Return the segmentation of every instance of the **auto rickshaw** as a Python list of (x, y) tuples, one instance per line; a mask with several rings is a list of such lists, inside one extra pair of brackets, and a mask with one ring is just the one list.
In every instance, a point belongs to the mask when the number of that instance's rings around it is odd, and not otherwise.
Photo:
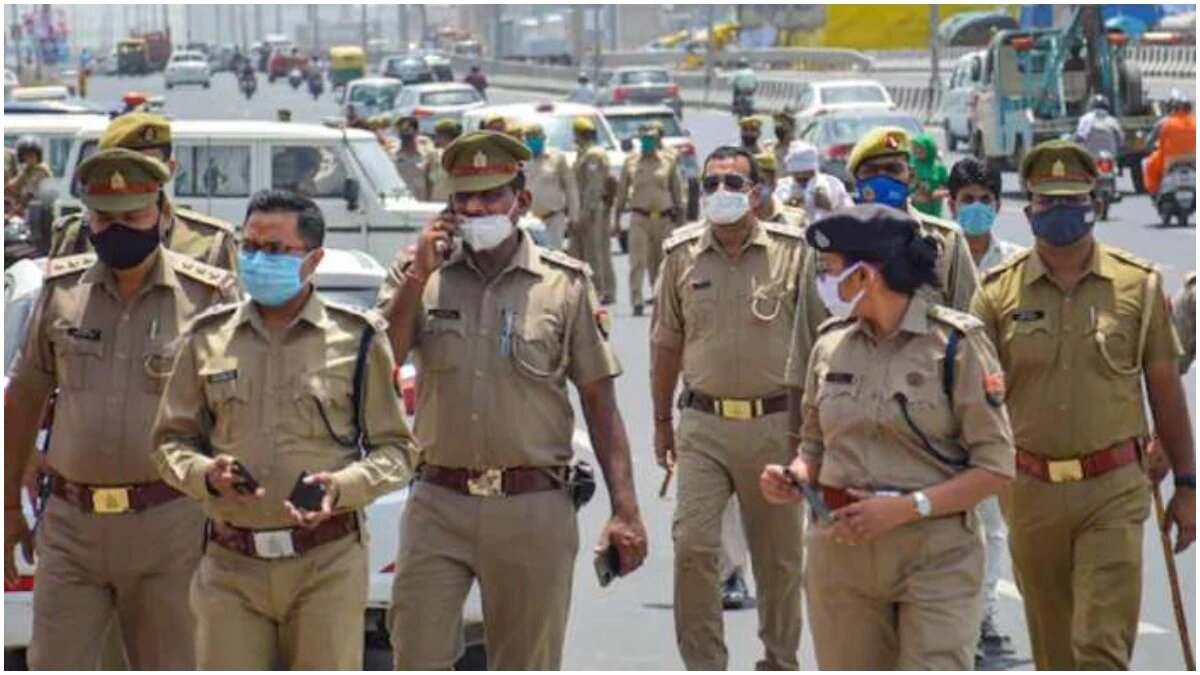
[(144, 39), (136, 38), (132, 38), (119, 41), (117, 47), (118, 75), (141, 75), (148, 73), (147, 54), (147, 44)]
[(366, 60), (363, 48), (356, 46), (338, 46), (330, 49), (330, 78), (333, 88), (339, 88), (343, 87), (352, 80), (364, 77)]

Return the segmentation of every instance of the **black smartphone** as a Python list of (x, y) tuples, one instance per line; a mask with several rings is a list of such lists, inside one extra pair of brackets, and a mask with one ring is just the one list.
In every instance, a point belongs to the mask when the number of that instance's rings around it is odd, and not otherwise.
[(232, 485), (233, 489), (240, 494), (249, 495), (253, 495), (259, 488), (260, 484), (240, 461), (235, 459), (230, 468), (231, 472), (240, 479)]
[[(439, 244), (438, 249), (442, 257), (444, 262), (449, 260), (452, 256), (458, 244), (458, 235), (452, 235), (449, 239), (449, 244)], [(439, 215), (454, 219), (456, 218), (453, 202), (453, 194), (447, 200), (445, 208), (441, 211)]]
[(822, 496), (812, 484), (806, 481), (800, 481), (789, 467), (785, 467), (785, 473), (791, 483), (804, 497), (817, 522), (824, 524), (831, 522), (832, 518), (830, 510)]
[(605, 550), (597, 554), (594, 560), (594, 565), (598, 580), (602, 588), (607, 586), (616, 578), (620, 576), (620, 562), (619, 551), (615, 545), (610, 544)]
[(295, 484), (288, 498), (289, 502), (298, 509), (313, 512), (322, 511), (322, 501), (326, 493), (326, 487), (319, 483), (309, 484), (304, 481), (310, 474), (306, 471), (302, 471), (299, 475)]

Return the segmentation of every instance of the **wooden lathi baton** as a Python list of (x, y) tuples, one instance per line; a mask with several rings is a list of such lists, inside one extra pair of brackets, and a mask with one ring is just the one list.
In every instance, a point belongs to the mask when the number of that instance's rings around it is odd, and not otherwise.
[(1160, 539), (1166, 565), (1171, 596), (1175, 616), (1176, 624), (1180, 638), (1186, 666), (1189, 671), (1196, 671), (1196, 666), (1190, 638), (1190, 634), (1184, 609), (1174, 554), (1167, 526), (1167, 517), (1162, 497), (1157, 484), (1152, 484), (1153, 498), (1157, 520), (1159, 527)]

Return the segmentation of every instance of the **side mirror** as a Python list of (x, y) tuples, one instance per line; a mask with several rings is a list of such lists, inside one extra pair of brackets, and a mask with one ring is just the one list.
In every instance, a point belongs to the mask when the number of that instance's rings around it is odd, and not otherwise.
[(357, 211), (359, 207), (360, 190), (361, 190), (358, 180), (354, 178), (347, 178), (344, 183), (343, 188), (343, 197), (346, 202), (348, 210), (353, 211)]
[(633, 142), (631, 138), (625, 138), (620, 141), (620, 146), (623, 152), (627, 153), (633, 151)]

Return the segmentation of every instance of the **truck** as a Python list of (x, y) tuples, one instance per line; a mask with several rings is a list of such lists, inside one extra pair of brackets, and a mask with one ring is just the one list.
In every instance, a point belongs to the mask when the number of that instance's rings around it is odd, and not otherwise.
[(1093, 95), (1102, 94), (1109, 100), (1126, 136), (1126, 143), (1117, 156), (1120, 169), (1129, 169), (1136, 188), (1143, 192), (1140, 162), (1150, 152), (1144, 141), (1159, 117), (1144, 94), (1140, 69), (1128, 54), (1131, 43), (1128, 34), (1104, 29), (1099, 8), (1094, 6), (1074, 6), (1064, 28), (1029, 28), (998, 31), (991, 40), (984, 56), (982, 82), (974, 99), (972, 135), (969, 141), (972, 154), (1001, 168), (1018, 169), (1026, 151), (1038, 143), (1073, 134)]

